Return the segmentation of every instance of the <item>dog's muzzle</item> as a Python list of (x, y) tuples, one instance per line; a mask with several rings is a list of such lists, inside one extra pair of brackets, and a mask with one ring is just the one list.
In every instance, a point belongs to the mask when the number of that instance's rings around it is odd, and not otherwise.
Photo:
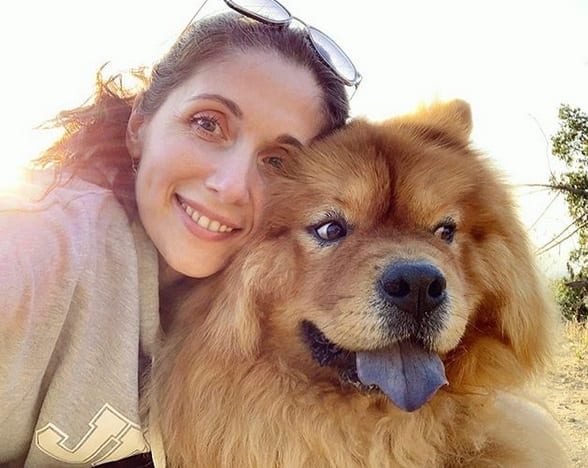
[[(308, 321), (302, 322), (301, 326), (304, 339), (314, 359), (321, 365), (336, 368), (343, 383), (354, 385), (361, 392), (379, 390), (387, 395), (395, 405), (406, 411), (413, 411), (419, 408), (431, 398), (441, 386), (447, 384), (442, 361), (425, 343), (429, 343), (442, 326), (443, 316), (443, 306), (447, 300), (446, 281), (440, 270), (430, 263), (422, 261), (400, 261), (391, 264), (385, 269), (377, 284), (377, 293), (385, 305), (383, 314), (390, 331), (391, 344), (382, 349), (354, 351), (347, 350), (330, 341), (316, 325)], [(410, 337), (394, 340), (394, 336)]]

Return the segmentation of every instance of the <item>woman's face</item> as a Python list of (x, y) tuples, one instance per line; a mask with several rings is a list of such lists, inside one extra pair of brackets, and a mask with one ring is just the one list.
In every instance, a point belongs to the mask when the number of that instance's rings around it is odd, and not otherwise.
[(194, 277), (206, 277), (220, 270), (243, 245), (259, 222), (265, 193), (265, 186), (275, 167), (276, 159), (287, 157), (297, 145), (307, 144), (321, 129), (323, 122), (321, 90), (308, 70), (286, 61), (274, 52), (249, 51), (226, 56), (223, 60), (200, 66), (192, 77), (172, 92), (153, 116), (144, 120), (136, 111), (130, 119), (128, 145), (132, 156), (140, 160), (136, 184), (136, 196), (140, 218), (148, 234), (168, 266), (177, 272)]

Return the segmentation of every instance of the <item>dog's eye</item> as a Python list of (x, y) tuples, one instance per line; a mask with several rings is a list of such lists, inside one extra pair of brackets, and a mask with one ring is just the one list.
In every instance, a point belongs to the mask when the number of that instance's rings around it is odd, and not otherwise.
[(317, 236), (322, 240), (327, 241), (333, 241), (337, 240), (346, 236), (347, 232), (347, 228), (342, 223), (335, 221), (330, 221), (321, 225), (314, 227), (314, 231)]
[(452, 243), (453, 242), (456, 230), (456, 223), (452, 220), (448, 220), (441, 223), (436, 227), (433, 234), (448, 243)]

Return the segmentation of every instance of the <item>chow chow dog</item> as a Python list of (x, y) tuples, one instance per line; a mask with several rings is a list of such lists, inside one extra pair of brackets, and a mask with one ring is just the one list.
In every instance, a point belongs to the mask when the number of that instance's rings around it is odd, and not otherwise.
[(417, 112), (380, 123), (358, 120), (284, 162), (273, 182), (262, 229), (223, 273), (185, 285), (173, 292), (164, 345), (154, 367), (151, 405), (159, 421), (170, 467), (486, 467), (559, 467), (567, 464), (557, 426), (547, 412), (527, 394), (526, 387), (548, 364), (558, 324), (557, 314), (534, 263), (526, 233), (518, 218), (509, 190), (487, 159), (470, 147), (471, 114), (469, 105), (461, 100), (421, 107)]

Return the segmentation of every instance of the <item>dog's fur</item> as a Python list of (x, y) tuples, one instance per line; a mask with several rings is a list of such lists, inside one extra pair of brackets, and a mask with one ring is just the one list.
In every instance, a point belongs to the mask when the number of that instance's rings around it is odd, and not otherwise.
[[(557, 426), (541, 406), (524, 397), (522, 388), (543, 370), (550, 357), (557, 329), (557, 314), (537, 272), (527, 240), (507, 188), (486, 159), (470, 148), (471, 110), (462, 100), (425, 107), (413, 114), (374, 124), (359, 120), (284, 163), (282, 178), (277, 176), (262, 233), (221, 274), (198, 283), (181, 297), (153, 372), (153, 410), (157, 411), (170, 465), (190, 467), (448, 467), (452, 466), (557, 467), (566, 465)], [(333, 365), (328, 354), (346, 350), (347, 359), (357, 351), (383, 349), (400, 340), (409, 340), (440, 355), (449, 384), (413, 413), (401, 410), (379, 391), (347, 383), (340, 372), (347, 363)], [(415, 319), (381, 297), (384, 272), (399, 262), (432, 265), (447, 281), (444, 303)], [(305, 325), (310, 323), (328, 343), (321, 366), (312, 351)], [(346, 235), (331, 241), (318, 238), (317, 230), (331, 221), (346, 229)], [(343, 232), (332, 226), (335, 237)]]

